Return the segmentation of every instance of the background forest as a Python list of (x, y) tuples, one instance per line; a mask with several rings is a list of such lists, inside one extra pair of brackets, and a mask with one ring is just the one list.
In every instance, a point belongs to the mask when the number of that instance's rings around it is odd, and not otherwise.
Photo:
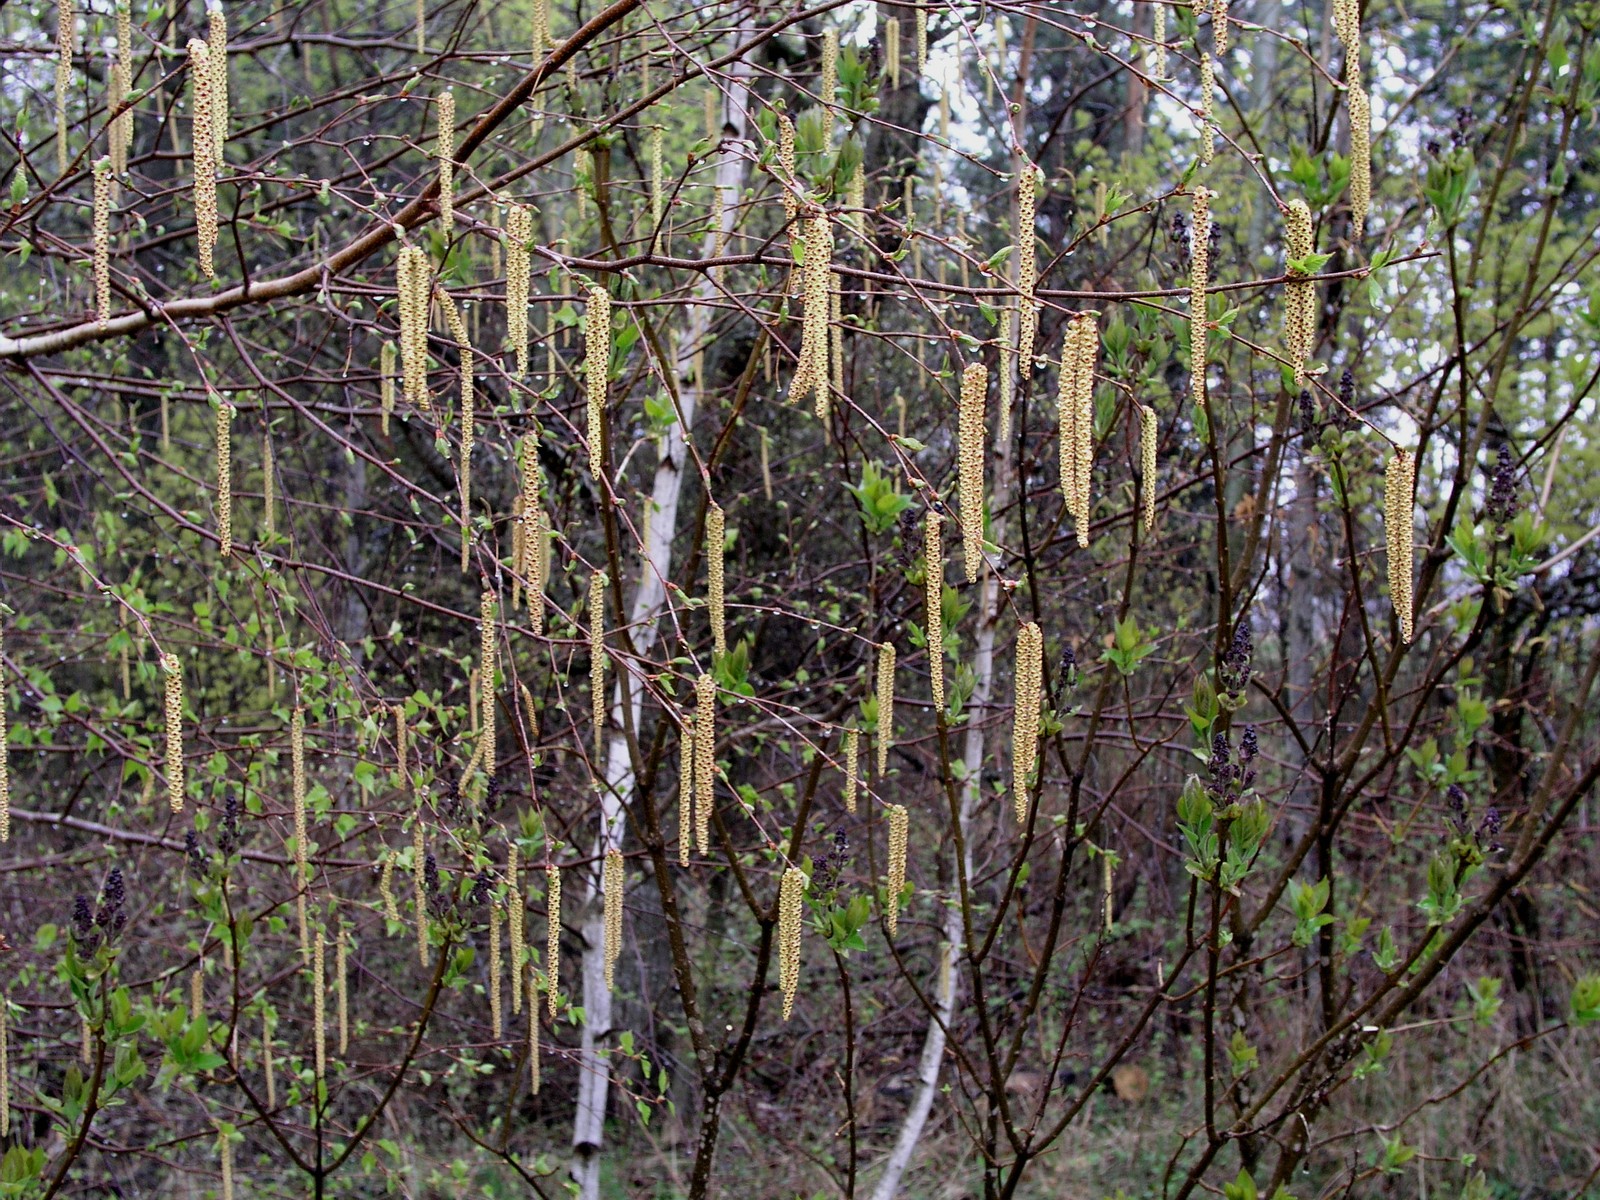
[(1600, 4), (1474, 0), (930, 2), (434, 0), (384, 7), (339, 0), (11, 0), (0, 17), (0, 1196), (1149, 1198), (1600, 1197), (1599, 510), (1595, 424), (1600, 363)]

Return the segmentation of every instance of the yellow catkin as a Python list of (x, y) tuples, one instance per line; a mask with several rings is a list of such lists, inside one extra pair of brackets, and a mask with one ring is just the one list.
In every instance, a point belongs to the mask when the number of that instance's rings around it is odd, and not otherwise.
[(1167, 12), (1165, 3), (1157, 2), (1154, 7), (1152, 30), (1153, 64), (1153, 78), (1158, 81), (1167, 79), (1168, 74), (1168, 48), (1166, 42)]
[(203, 966), (198, 966), (191, 972), (190, 981), (190, 1018), (191, 1022), (200, 1020), (204, 1015), (205, 1010), (204, 1001), (204, 977)]
[(217, 406), (215, 435), (216, 441), (217, 519), (220, 555), (225, 559), (231, 557), (233, 549), (232, 496), (231, 425), (235, 410), (233, 404), (220, 399)]
[(1014, 349), (1012, 343), (1014, 313), (1011, 306), (1003, 307), (999, 316), (997, 346), (997, 366), (1000, 392), (997, 419), (996, 445), (1004, 447), (1008, 446), (1011, 439), (1015, 379), (1013, 363)]
[(484, 769), (492, 780), (497, 763), (496, 734), (496, 700), (497, 690), (495, 685), (496, 659), (495, 593), (491, 590), (484, 590), (480, 600), (480, 682), (482, 690), (481, 707), (481, 741), (483, 748)]
[(815, 392), (819, 414), (826, 414), (827, 392), (827, 359), (830, 265), (832, 253), (832, 234), (827, 215), (819, 210), (804, 220), (804, 259), (801, 270), (804, 304), (800, 352), (789, 394), (789, 401), (796, 404)]
[(425, 832), (419, 815), (413, 830), (413, 899), (415, 911), (418, 958), (420, 965), (426, 968), (429, 962), (429, 928), (426, 893), (424, 884), (425, 872)]
[(1397, 448), (1386, 469), (1384, 493), (1385, 528), (1390, 591), (1402, 641), (1409, 644), (1413, 636), (1413, 557), (1414, 553), (1413, 500), (1415, 481), (1415, 460), (1405, 450)]
[(725, 515), (723, 509), (711, 501), (708, 505), (705, 526), (705, 551), (707, 562), (707, 599), (715, 654), (719, 656), (727, 653), (725, 606)]
[(1075, 317), (1069, 329), (1068, 345), (1063, 354), (1072, 353), (1071, 394), (1066, 400), (1070, 426), (1062, 431), (1062, 467), (1072, 475), (1070, 495), (1079, 548), (1088, 547), (1092, 504), (1092, 478), (1094, 435), (1094, 369), (1099, 339), (1096, 313), (1086, 313)]
[(453, 225), (454, 207), (455, 102), (453, 91), (447, 88), (436, 97), (437, 133), (435, 155), (437, 161), (439, 194), (438, 201), (440, 222), (448, 238)]
[(525, 206), (513, 204), (507, 210), (504, 237), (506, 272), (506, 317), (507, 339), (515, 358), (517, 377), (525, 377), (529, 368), (529, 337), (528, 310), (531, 276), (531, 256), (529, 247), (533, 238), (532, 213)]
[(1228, 14), (1229, 0), (1209, 0), (1212, 17), (1214, 52), (1219, 60), (1228, 53), (1230, 31)]
[(652, 225), (657, 237), (661, 235), (661, 226), (665, 212), (664, 161), (664, 128), (658, 124), (651, 127), (649, 141), (649, 174), (648, 187)]
[(596, 286), (589, 290), (585, 327), (585, 378), (587, 405), (587, 429), (590, 471), (594, 479), (600, 477), (604, 451), (604, 433), (609, 369), (612, 346), (609, 293), (602, 287)]
[(218, 1125), (218, 1150), (222, 1200), (234, 1200), (233, 1155), (232, 1141), (225, 1130)]
[(1152, 531), (1155, 522), (1156, 506), (1158, 420), (1156, 412), (1152, 406), (1140, 405), (1140, 437), (1142, 524), (1146, 532)]
[(887, 21), (885, 28), (885, 54), (891, 87), (898, 90), (901, 83), (901, 21), (895, 17)]
[(588, 595), (588, 638), (590, 657), (591, 702), (595, 752), (598, 757), (602, 751), (607, 715), (605, 688), (606, 653), (604, 635), (604, 612), (605, 596), (608, 580), (605, 572), (596, 572), (592, 575)]
[(180, 661), (175, 654), (164, 654), (161, 663), (164, 674), (165, 725), (166, 733), (164, 771), (166, 778), (170, 811), (176, 814), (184, 811), (185, 789), (183, 742), (183, 687)]
[(274, 455), (270, 433), (263, 436), (262, 480), (263, 486), (263, 530), (268, 541), (276, 535), (276, 483)]
[(1202, 165), (1209, 166), (1214, 157), (1216, 132), (1215, 119), (1215, 66), (1212, 57), (1204, 52), (1199, 52), (1201, 114), (1200, 121), (1200, 158)]
[(925, 582), (925, 614), (931, 694), (936, 716), (942, 714), (945, 707), (945, 688), (943, 654), (942, 600), (944, 568), (941, 538), (941, 516), (930, 509), (925, 516), (924, 534)]
[(80, 1060), (85, 1067), (90, 1066), (93, 1061), (93, 1047), (94, 1035), (87, 1016), (80, 1014)]
[(416, 246), (401, 246), (397, 260), (397, 298), (399, 311), (400, 349), (406, 402), (423, 411), (431, 410), (427, 380), (428, 362), (427, 342), (431, 268), (426, 251)]
[(844, 801), (847, 813), (855, 814), (857, 810), (858, 794), (860, 790), (860, 769), (859, 765), (860, 731), (854, 728), (845, 730), (843, 748), (845, 763)]
[(1018, 295), (1018, 350), (1020, 371), (1026, 376), (1032, 369), (1038, 318), (1038, 309), (1034, 297), (1037, 280), (1035, 232), (1037, 169), (1025, 155), (1019, 155), (1020, 160), (1015, 180), (1017, 220), (1014, 254), (1016, 262), (1016, 284)]
[(866, 229), (865, 170), (863, 163), (858, 162), (847, 181), (845, 197), (846, 221), (859, 234), (864, 234)]
[(1358, 237), (1365, 226), (1371, 202), (1371, 157), (1370, 98), (1357, 72), (1349, 82), (1347, 100), (1349, 111), (1351, 158), (1349, 190), (1350, 198), (1350, 227)]
[(213, 91), (216, 83), (208, 45), (204, 40), (196, 38), (188, 42), (193, 128), (193, 202), (196, 220), (198, 261), (203, 275), (209, 279), (215, 278), (213, 254), (217, 239), (217, 205)]
[(808, 878), (802, 869), (791, 866), (786, 869), (780, 881), (778, 904), (777, 940), (783, 1020), (791, 1018), (800, 975), (802, 954), (803, 904)]
[(109, 319), (111, 306), (110, 279), (110, 215), (112, 191), (115, 183), (110, 157), (104, 157), (95, 164), (93, 176), (93, 201), (92, 236), (93, 274), (97, 320), (102, 326)]
[(325, 936), (320, 929), (315, 936), (312, 961), (312, 980), (314, 1019), (314, 1048), (315, 1078), (319, 1090), (326, 1087), (326, 1063), (327, 1059), (325, 997), (326, 987)]
[(537, 439), (531, 434), (523, 438), (519, 450), (520, 493), (521, 557), (515, 565), (515, 574), (526, 581), (529, 614), (535, 636), (543, 633), (543, 593), (547, 572), (548, 538), (544, 535), (547, 524), (542, 507)]
[(842, 292), (838, 284), (836, 275), (831, 275), (833, 281), (830, 287), (829, 353), (831, 369), (830, 388), (819, 392), (817, 412), (818, 419), (826, 424), (831, 410), (831, 400), (834, 395), (844, 396), (844, 369)]
[(530, 1095), (537, 1096), (541, 1088), (540, 1033), (537, 993), (530, 974), (528, 985), (529, 989), (529, 997), (527, 1019), (527, 1050), (530, 1073)]
[(532, 15), (532, 50), (536, 57), (542, 55), (547, 47), (552, 47), (554, 43), (551, 34), (549, 0), (534, 0)]
[(502, 913), (500, 904), (491, 904), (488, 932), (488, 958), (490, 1019), (493, 1039), (499, 1041), (503, 1033), (502, 956)]
[[(3, 646), (4, 624), (0, 618), (0, 844), (10, 840), (11, 816), (10, 809), (11, 791), (9, 768), (8, 721), (8, 690), (5, 679)], [(5, 1003), (0, 998), (0, 1007)]]
[(507, 900), (508, 927), (510, 951), (510, 967), (512, 983), (512, 1010), (514, 1014), (521, 1012), (523, 1004), (523, 970), (526, 962), (525, 939), (525, 905), (514, 871), (509, 873), (511, 884), (508, 889)]
[(1041, 627), (1029, 621), (1018, 630), (1014, 679), (1013, 754), (1013, 798), (1015, 814), (1019, 824), (1026, 820), (1031, 780), (1036, 764), (1041, 708), (1043, 645)]
[(460, 569), (464, 575), (470, 568), (471, 534), (471, 468), (475, 439), (475, 384), (472, 365), (472, 349), (467, 328), (457, 305), (441, 286), (436, 292), (451, 337), (459, 346), (460, 412), (460, 455), (459, 484), (461, 543)]
[(393, 891), (393, 882), (395, 859), (392, 852), (386, 852), (380, 866), (379, 887), (382, 910), (386, 920), (397, 923), (401, 920), (397, 900)]
[(58, 171), (66, 172), (69, 159), (67, 144), (67, 100), (71, 86), (73, 57), (76, 51), (76, 14), (71, 0), (57, 0), (57, 51), (55, 69), (55, 112)]
[(304, 709), (296, 705), (291, 717), (291, 782), (295, 843), (296, 887), (302, 886), (306, 874), (307, 812), (307, 776), (305, 758)]
[[(111, 120), (108, 131), (108, 155), (113, 179), (109, 182), (112, 194), (116, 194), (118, 180), (127, 173), (127, 157), (132, 135), (132, 109), (120, 113)], [(121, 59), (119, 51), (119, 58), (111, 64), (108, 88), (108, 106), (114, 109), (126, 102), (130, 88), (129, 66)], [(125, 19), (125, 13), (118, 12), (119, 24)]]
[(1208, 330), (1206, 309), (1209, 280), (1209, 243), (1212, 224), (1209, 203), (1213, 194), (1201, 185), (1196, 186), (1191, 196), (1191, 271), (1189, 309), (1190, 341), (1190, 394), (1192, 402), (1201, 406), (1206, 399), (1206, 374)]
[(625, 877), (623, 857), (619, 849), (612, 847), (605, 853), (603, 870), (604, 972), (605, 987), (610, 992), (614, 987), (615, 964), (620, 954), (622, 942), (622, 923)]
[(0, 1139), (8, 1138), (10, 1130), (11, 1091), (9, 1061), (9, 998), (0, 993)]
[(349, 1036), (348, 969), (348, 937), (342, 931), (336, 942), (335, 955), (335, 981), (338, 1027), (338, 1052), (341, 1057), (347, 1055)]
[[(1290, 279), (1285, 285), (1286, 352), (1293, 372), (1295, 388), (1304, 388), (1306, 381), (1306, 366), (1315, 338), (1315, 284), (1304, 277), (1303, 272), (1291, 265), (1287, 269)], [(1306, 201), (1297, 198), (1290, 201), (1285, 210), (1287, 255), (1291, 263), (1304, 260), (1314, 252), (1312, 219)]]
[(780, 112), (777, 117), (778, 141), (778, 163), (781, 170), (780, 182), (780, 196), (785, 212), (785, 223), (790, 227), (791, 237), (795, 236), (793, 226), (798, 211), (798, 201), (795, 195), (797, 162), (796, 151), (796, 134), (794, 124), (787, 115)]
[(896, 660), (895, 648), (891, 642), (880, 643), (877, 667), (876, 694), (878, 730), (877, 741), (877, 772), (881, 778), (887, 771), (889, 749), (893, 738), (894, 697), (894, 679)]
[(273, 1067), (274, 1053), (271, 1020), (267, 1012), (262, 1012), (262, 1061), (267, 1110), (272, 1111), (276, 1109), (275, 1076)]
[(397, 348), (394, 342), (386, 340), (381, 346), (379, 371), (380, 383), (380, 430), (385, 436), (389, 435), (391, 418), (395, 408), (395, 374), (397, 354)]
[(909, 819), (908, 811), (904, 806), (896, 804), (887, 808), (888, 831), (886, 899), (885, 915), (889, 935), (892, 939), (897, 934), (900, 899), (906, 879)]
[(987, 369), (982, 363), (971, 363), (963, 372), (959, 402), (958, 427), (958, 459), (959, 509), (965, 571), (968, 582), (976, 581), (983, 561), (984, 464), (985, 407), (987, 386)]
[(208, 6), (209, 22), (207, 36), (212, 82), (211, 89), (213, 152), (215, 166), (221, 167), (224, 161), (223, 154), (229, 123), (229, 98), (227, 56), (228, 34), (226, 15), (221, 3), (214, 1)]
[(679, 768), (678, 807), (679, 829), (679, 865), (686, 868), (690, 859), (694, 821), (694, 737), (692, 717), (685, 717), (679, 723)]
[(831, 143), (834, 121), (833, 107), (838, 86), (837, 67), (839, 47), (838, 33), (834, 30), (826, 30), (823, 34), (821, 53), (821, 67), (819, 85), (819, 94), (823, 116), (823, 143), (826, 148)]
[[(546, 986), (548, 1011), (552, 1020), (556, 1017), (558, 1000), (560, 961), (560, 940), (562, 924), (561, 909), (562, 895), (560, 869), (556, 864), (546, 865), (547, 940), (546, 957)], [(529, 1007), (536, 1009), (537, 1005), (533, 1003)]]
[(716, 753), (715, 711), (717, 688), (714, 676), (704, 672), (695, 680), (696, 710), (694, 721), (694, 781), (697, 845), (699, 852), (704, 855), (709, 849), (709, 825), (715, 803)]
[[(1103, 928), (1108, 935), (1113, 929), (1113, 889), (1114, 873), (1110, 851), (1104, 851), (1102, 855)], [(1219, 6), (1224, 6), (1227, 0), (1213, 0)]]

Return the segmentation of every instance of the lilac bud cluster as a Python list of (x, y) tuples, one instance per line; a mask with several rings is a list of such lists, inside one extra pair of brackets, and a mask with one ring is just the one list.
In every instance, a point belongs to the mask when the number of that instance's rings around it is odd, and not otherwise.
[(112, 868), (101, 889), (98, 904), (92, 906), (87, 896), (81, 893), (76, 896), (74, 902), (71, 934), (81, 954), (91, 954), (118, 935), (126, 925), (126, 892), (121, 868)]

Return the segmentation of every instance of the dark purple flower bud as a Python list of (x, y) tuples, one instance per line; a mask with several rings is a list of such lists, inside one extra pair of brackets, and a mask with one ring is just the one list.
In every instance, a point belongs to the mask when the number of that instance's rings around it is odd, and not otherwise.
[(1498, 450), (1496, 467), (1493, 473), (1490, 495), (1486, 507), (1486, 515), (1498, 534), (1516, 517), (1517, 503), (1516, 470), (1512, 453), (1508, 445), (1502, 442)]
[(1241, 762), (1247, 764), (1254, 760), (1259, 752), (1257, 729), (1253, 724), (1245, 725), (1242, 735), (1239, 756)]
[(1249, 684), (1253, 659), (1253, 636), (1249, 614), (1245, 613), (1236, 624), (1229, 649), (1224, 656), (1219, 671), (1219, 679), (1224, 691), (1235, 697), (1242, 696)]
[(1316, 409), (1311, 393), (1304, 389), (1300, 392), (1298, 399), (1298, 412), (1301, 428), (1304, 433), (1311, 433), (1316, 427)]
[(207, 853), (201, 846), (196, 830), (190, 829), (185, 832), (184, 843), (185, 853), (190, 867), (198, 873), (204, 873), (207, 868), (209, 860)]
[(82, 945), (87, 945), (94, 936), (94, 921), (88, 897), (82, 893), (77, 893), (74, 899), (72, 914), (72, 936)]

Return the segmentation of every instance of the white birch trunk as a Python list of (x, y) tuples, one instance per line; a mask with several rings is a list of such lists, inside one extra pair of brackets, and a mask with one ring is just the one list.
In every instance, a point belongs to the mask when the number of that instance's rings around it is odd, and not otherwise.
[[(619, 679), (614, 695), (605, 766), (606, 778), (599, 795), (601, 814), (599, 835), (593, 854), (596, 864), (583, 880), (583, 1005), (586, 1017), (581, 1043), (577, 1109), (574, 1122), (572, 1177), (578, 1185), (579, 1200), (599, 1200), (600, 1154), (609, 1086), (608, 1063), (603, 1050), (611, 1032), (612, 997), (604, 984), (604, 933), (599, 862), (607, 849), (621, 845), (625, 829), (625, 800), (636, 785), (621, 708), (625, 694)], [(686, 462), (685, 431), (691, 428), (702, 396), (703, 380), (689, 377), (696, 347), (704, 342), (711, 320), (715, 285), (707, 276), (696, 287), (697, 304), (687, 306), (687, 326), (678, 344), (675, 363), (681, 418), (664, 436), (652, 491), (652, 510), (643, 524), (646, 534), (638, 587), (630, 609), (632, 643), (640, 656), (648, 655), (658, 641), (658, 624), (671, 571), (673, 542)], [(723, 236), (706, 241), (701, 257), (714, 257), (733, 229), (747, 159), (737, 144), (746, 137), (749, 67), (741, 60), (731, 65), (725, 78), (724, 121), (726, 147), (719, 157), (716, 177)], [(642, 686), (636, 683), (627, 690), (632, 727), (638, 729), (642, 713)], [(743, 41), (748, 31), (742, 24), (735, 37)], [(619, 676), (630, 664), (618, 663)]]

